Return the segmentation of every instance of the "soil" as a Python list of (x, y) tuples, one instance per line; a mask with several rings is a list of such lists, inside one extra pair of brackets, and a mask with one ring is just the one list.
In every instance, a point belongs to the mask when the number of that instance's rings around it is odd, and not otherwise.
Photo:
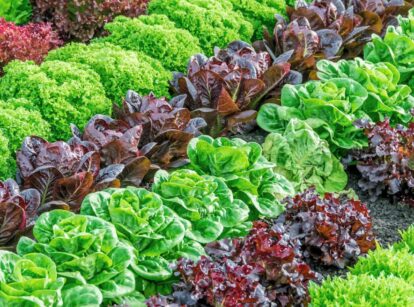
[[(370, 200), (368, 195), (358, 187), (359, 173), (353, 168), (347, 170), (349, 178), (347, 190), (352, 188), (356, 193), (362, 202), (366, 204), (370, 211), (375, 236), (377, 241), (381, 246), (386, 247), (400, 240), (400, 231), (407, 229), (410, 225), (414, 224), (414, 207), (397, 201), (391, 196), (385, 195), (374, 201)], [(323, 277), (332, 276), (345, 276), (348, 270), (347, 268), (341, 269), (333, 267), (327, 267), (314, 262), (309, 263), (313, 270), (320, 273)], [(236, 135), (235, 137), (241, 138), (247, 141), (257, 142), (262, 145), (267, 133), (259, 129), (246, 135)]]

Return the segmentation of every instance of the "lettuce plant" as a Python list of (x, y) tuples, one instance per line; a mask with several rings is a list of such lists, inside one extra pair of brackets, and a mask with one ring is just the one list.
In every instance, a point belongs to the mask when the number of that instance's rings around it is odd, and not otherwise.
[(170, 73), (165, 70), (161, 63), (141, 52), (127, 51), (118, 46), (107, 43), (94, 43), (87, 45), (79, 43), (72, 43), (51, 52), (50, 52), (47, 58), (48, 61), (57, 61), (71, 62), (85, 64), (99, 75), (107, 97), (116, 102), (120, 101), (128, 89), (134, 89), (144, 94), (148, 94), (152, 91), (159, 95), (168, 95), (168, 82), (171, 78)]
[(150, 14), (165, 14), (179, 28), (186, 29), (195, 37), (199, 39), (200, 45), (205, 53), (210, 54), (215, 46), (222, 47), (229, 42), (239, 39), (249, 41), (253, 35), (253, 26), (238, 13), (233, 11), (231, 3), (227, 1), (182, 0), (174, 0), (170, 1), (158, 0), (152, 0), (147, 7)]
[(117, 17), (113, 22), (106, 24), (105, 29), (109, 31), (110, 35), (96, 41), (101, 42), (109, 42), (128, 50), (141, 52), (149, 56), (162, 62), (165, 68), (172, 71), (184, 71), (189, 57), (194, 54), (201, 52), (198, 39), (194, 37), (186, 30), (177, 28), (173, 22), (169, 20), (167, 16), (163, 15), (154, 14), (149, 16), (142, 16), (133, 19), (125, 17)]
[(201, 136), (191, 140), (188, 147), (188, 155), (190, 162), (189, 168), (194, 170), (201, 175), (209, 175), (223, 178), (233, 193), (235, 199), (240, 199), (250, 206), (252, 220), (257, 219), (254, 217), (276, 217), (282, 213), (284, 208), (280, 201), (287, 196), (294, 194), (294, 189), (291, 183), (284, 177), (274, 172), (273, 169), (275, 165), (269, 162), (262, 154), (262, 149), (260, 145), (256, 143), (247, 143), (240, 139), (234, 139), (220, 138), (214, 139), (208, 136)]
[(236, 41), (229, 44), (226, 49), (215, 49), (215, 56), (210, 58), (200, 55), (193, 56), (189, 62), (187, 74), (175, 73), (173, 85), (177, 94), (187, 94), (186, 105), (195, 114), (204, 118), (208, 124), (208, 134), (215, 136), (222, 135), (229, 131), (235, 133), (243, 132), (253, 128), (255, 124), (256, 109), (261, 101), (284, 83), (287, 79), (290, 71), (289, 64), (283, 63), (271, 66), (269, 54), (265, 52), (256, 53), (252, 47), (243, 41)]
[(263, 155), (271, 162), (275, 164), (274, 170), (285, 177), (294, 184), (295, 190), (301, 192), (313, 185), (320, 194), (327, 192), (341, 192), (346, 186), (348, 177), (338, 159), (332, 154), (326, 141), (321, 139), (317, 133), (305, 122), (298, 119), (292, 119), (287, 126), (283, 134), (279, 133), (272, 133), (267, 136), (263, 145)]
[(86, 197), (82, 205), (81, 212), (83, 214), (99, 217), (111, 223), (115, 226), (119, 237), (129, 242), (132, 247), (133, 257), (131, 267), (136, 276), (136, 288), (146, 295), (153, 295), (164, 290), (159, 289), (163, 284), (167, 286), (168, 293), (168, 284), (173, 277), (173, 272), (169, 264), (181, 257), (189, 257), (196, 260), (204, 251), (200, 244), (186, 240), (185, 236), (191, 225), (188, 221), (184, 219), (164, 204), (158, 195), (141, 188), (129, 187), (125, 189), (112, 189), (90, 194)]
[(317, 63), (318, 70), (317, 75), (321, 80), (328, 81), (333, 78), (349, 78), (355, 80), (366, 88), (368, 92), (368, 97), (362, 108), (363, 111), (370, 116), (373, 121), (383, 121), (386, 117), (391, 119), (392, 122), (399, 123), (406, 123), (412, 120), (412, 116), (411, 112), (414, 108), (414, 97), (410, 96), (411, 90), (408, 85), (399, 85), (400, 78), (400, 74), (396, 67), (389, 63), (380, 62), (376, 64), (357, 58), (354, 60), (341, 60), (335, 63), (327, 60), (322, 60)]
[(111, 104), (109, 99), (105, 97), (105, 92), (98, 75), (87, 67), (81, 64), (56, 61), (48, 61), (39, 66), (31, 62), (24, 62), (14, 61), (5, 67), (5, 76), (0, 79), (0, 99), (5, 100), (16, 98), (24, 98), (32, 103), (32, 109), (36, 109), (41, 113), (43, 118), (51, 125), (52, 139), (64, 139), (70, 135), (69, 123), (72, 123), (83, 126), (94, 113), (103, 114), (109, 113)]
[(373, 201), (384, 192), (391, 195), (401, 196), (408, 201), (412, 201), (413, 181), (412, 161), (414, 125), (410, 124), (407, 129), (401, 125), (394, 128), (390, 125), (389, 120), (375, 124), (361, 123), (361, 127), (365, 128), (365, 132), (369, 140), (368, 147), (361, 150), (355, 151), (351, 154), (352, 160), (356, 161), (356, 167), (361, 176), (358, 182), (359, 187), (364, 191), (367, 191)]
[(122, 15), (131, 17), (135, 17), (145, 12), (148, 0), (55, 0), (32, 0), (33, 4), (36, 8), (34, 12), (34, 19), (39, 20), (46, 21), (52, 24), (58, 31), (61, 37), (66, 40), (88, 41), (94, 37), (103, 33), (103, 28), (105, 24), (111, 21), (117, 16)]
[(15, 165), (13, 165), (11, 154), (8, 144), (9, 143), (8, 139), (4, 136), (2, 131), (0, 129), (0, 180), (8, 178), (12, 176), (15, 172)]
[(367, 141), (361, 129), (354, 126), (354, 122), (358, 119), (369, 118), (363, 110), (364, 103), (366, 102), (368, 96), (368, 92), (362, 85), (355, 81), (348, 78), (335, 78), (328, 81), (314, 81), (308, 82), (302, 85), (285, 85), (282, 90), (281, 105), (273, 104), (266, 104), (262, 106), (258, 114), (257, 121), (259, 126), (263, 129), (269, 132), (274, 132), (283, 133), (287, 125), (292, 118), (298, 118), (303, 120), (317, 132), (321, 138), (327, 140), (332, 150), (336, 150), (356, 148), (361, 148), (367, 145)]
[(5, 19), (6, 21), (13, 22), (19, 25), (27, 23), (30, 19), (32, 14), (32, 8), (29, 0), (16, 0), (12, 1), (6, 0), (0, 0), (0, 17)]
[(302, 249), (306, 258), (312, 258), (320, 262), (325, 265), (332, 265), (343, 268), (348, 264), (354, 262), (358, 256), (364, 255), (370, 250), (375, 248), (375, 240), (372, 228), (372, 224), (368, 209), (364, 204), (357, 200), (351, 199), (345, 196), (341, 196), (337, 197), (333, 194), (327, 193), (322, 197), (317, 194), (314, 190), (310, 189), (292, 198), (285, 199), (286, 211), (275, 223), (284, 226), (292, 239), (297, 239), (301, 241)]
[(4, 246), (12, 243), (13, 239), (18, 235), (25, 232), (27, 228), (33, 225), (34, 221), (37, 217), (41, 198), (39, 192), (34, 189), (27, 189), (21, 192), (15, 180), (9, 179), (4, 182), (0, 181), (0, 220), (1, 224), (0, 231), (0, 246)]
[(373, 33), (379, 34), (391, 24), (395, 23), (396, 17), (400, 14), (406, 14), (408, 6), (401, 2), (391, 2), (383, 0), (376, 0), (374, 5), (371, 1), (359, 1), (355, 3), (347, 1), (316, 0), (308, 4), (307, 1), (298, 1), (295, 7), (286, 7), (290, 22), (288, 22), (281, 16), (277, 16), (277, 22), (272, 33), (265, 29), (264, 40), (255, 43), (256, 49), (270, 52), (273, 58), (283, 55), (292, 65), (292, 69), (304, 72), (306, 76), (315, 69), (316, 62), (321, 59), (334, 59), (338, 57), (353, 58), (361, 54), (364, 46), (370, 40)]
[(106, 304), (117, 303), (128, 303), (128, 297), (136, 295), (134, 273), (128, 269), (133, 257), (129, 248), (122, 243), (118, 237), (114, 226), (100, 218), (91, 216), (77, 215), (68, 211), (60, 210), (55, 210), (43, 214), (39, 217), (33, 229), (34, 240), (27, 237), (22, 237), (17, 246), (17, 252), (21, 256), (37, 252), (50, 257), (56, 264), (58, 276), (67, 279), (63, 290), (73, 291), (66, 295), (72, 299), (76, 297), (76, 291), (83, 297), (85, 289), (76, 288), (80, 285), (89, 285), (96, 286), (88, 289), (95, 293), (98, 287), (97, 295), (87, 295), (92, 301), (87, 303), (98, 305), (101, 297)]
[(41, 199), (42, 211), (47, 211), (56, 207), (78, 211), (83, 198), (89, 193), (95, 190), (113, 186), (120, 187), (120, 180), (116, 177), (121, 177), (124, 171), (124, 166), (116, 163), (111, 164), (107, 163), (107, 167), (101, 167), (101, 158), (99, 152), (94, 149), (92, 144), (69, 144), (61, 141), (53, 143), (50, 143), (39, 137), (27, 137), (24, 142), (21, 149), (17, 153), (17, 162), (19, 170), (18, 177), (25, 188), (35, 188), (41, 195)]
[(412, 52), (414, 49), (414, 29), (413, 25), (414, 19), (414, 9), (411, 9), (407, 18), (400, 17), (398, 18), (399, 26), (397, 27), (392, 26), (388, 27), (384, 37), (377, 36), (373, 36), (372, 42), (367, 44), (364, 49), (364, 57), (365, 59), (375, 63), (382, 62), (388, 62), (394, 65), (399, 71), (401, 76), (400, 83), (409, 85), (414, 90), (414, 80), (413, 76), (414, 66), (414, 61), (412, 58)]
[[(49, 51), (57, 47), (62, 44), (57, 35), (52, 29), (50, 25), (45, 23), (31, 23), (24, 26), (17, 26), (12, 22), (8, 22), (1, 18), (0, 19), (0, 68), (2, 68), (8, 63), (13, 60), (20, 60), (25, 61), (30, 60), (40, 64)], [(6, 1), (9, 6), (20, 1), (16, 1), (0, 0), (0, 11), (3, 4)]]
[(266, 306), (272, 304), (287, 306), (295, 304), (308, 304), (310, 300), (307, 288), (309, 281), (318, 279), (318, 274), (311, 271), (310, 267), (301, 260), (297, 247), (283, 234), (282, 229), (276, 230), (271, 228), (266, 222), (255, 222), (253, 228), (248, 236), (244, 238), (229, 240), (224, 240), (209, 244), (206, 248), (207, 253), (210, 258), (202, 257), (200, 261), (194, 262), (184, 258), (178, 262), (177, 270), (181, 278), (180, 282), (174, 285), (174, 291), (172, 295), (167, 297), (157, 296), (147, 301), (148, 306), (166, 306), (170, 303), (189, 306), (199, 306), (208, 304), (210, 306), (237, 306), (241, 303)]
[(312, 300), (312, 305), (319, 306), (345, 306), (349, 305), (356, 306), (411, 306), (414, 301), (414, 297), (413, 293), (414, 289), (413, 285), (403, 279), (393, 276), (381, 276), (377, 278), (370, 275), (349, 275), (345, 278), (335, 277), (334, 278), (328, 277), (320, 286), (311, 282), (309, 289)]
[(155, 176), (154, 183), (152, 187), (153, 192), (159, 194), (163, 200), (164, 204), (172, 209), (181, 217), (191, 222), (191, 226), (186, 235), (189, 239), (196, 241), (203, 244), (209, 243), (222, 237), (237, 236), (242, 236), (247, 234), (251, 226), (251, 222), (245, 222), (248, 220), (250, 211), (248, 206), (241, 200), (233, 198), (233, 194), (221, 178), (206, 175), (202, 176), (191, 170), (178, 170), (169, 174), (165, 171), (158, 171)]
[[(0, 251), (0, 266), (1, 270), (0, 279), (0, 304), (3, 306), (37, 306), (41, 307), (52, 306), (62, 306), (62, 289), (66, 280), (61, 277), (57, 277), (57, 272), (55, 263), (47, 256), (39, 253), (33, 253), (25, 255), (21, 257), (9, 251)], [(73, 306), (81, 306), (79, 301), (76, 300), (64, 303)]]
[(398, 250), (407, 248), (410, 252), (414, 254), (414, 225), (411, 225), (408, 229), (402, 232), (401, 233), (401, 242), (396, 243), (393, 247)]

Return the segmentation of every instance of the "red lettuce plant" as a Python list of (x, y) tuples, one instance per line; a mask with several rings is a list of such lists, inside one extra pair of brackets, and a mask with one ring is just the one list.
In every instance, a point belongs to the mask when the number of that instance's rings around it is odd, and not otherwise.
[(28, 189), (20, 192), (19, 185), (13, 180), (10, 179), (3, 182), (1, 180), (0, 182), (0, 247), (11, 243), (19, 233), (23, 233), (25, 229), (33, 225), (34, 221), (37, 216), (40, 203), (40, 195), (38, 191), (34, 189)]
[(113, 111), (114, 117), (125, 122), (130, 126), (142, 125), (143, 129), (139, 146), (144, 153), (151, 159), (152, 163), (157, 164), (164, 168), (178, 166), (187, 162), (186, 157), (187, 145), (192, 138), (201, 134), (200, 129), (208, 125), (201, 117), (191, 118), (191, 112), (184, 106), (187, 95), (176, 96), (168, 102), (165, 98), (158, 98), (153, 94), (142, 97), (134, 91), (128, 91), (126, 98), (123, 102), (122, 107), (115, 105)]
[(298, 1), (296, 8), (288, 7), (287, 12), (290, 23), (281, 16), (277, 16), (277, 22), (271, 35), (266, 28), (264, 32), (264, 40), (255, 42), (254, 47), (259, 51), (268, 51), (274, 59), (282, 57), (292, 64), (292, 69), (298, 70), (307, 74), (315, 69), (316, 62), (321, 59), (353, 58), (361, 54), (364, 46), (371, 38), (372, 34), (381, 34), (389, 25), (397, 22), (396, 17), (400, 14), (406, 15), (411, 6), (403, 1), (368, 0), (356, 1), (348, 1), (316, 0), (308, 4), (304, 1)]
[(296, 195), (295, 198), (286, 198), (286, 212), (276, 220), (276, 224), (285, 226), (287, 232), (292, 239), (299, 239), (302, 245), (302, 249), (305, 257), (314, 259), (325, 265), (332, 265), (343, 268), (348, 264), (354, 262), (358, 256), (364, 255), (370, 250), (375, 248), (375, 240), (372, 229), (371, 217), (367, 208), (364, 204), (357, 200), (351, 199), (345, 196), (336, 197), (334, 194), (326, 193), (324, 197), (319, 196), (312, 188), (301, 194)]
[(41, 195), (41, 205), (43, 211), (48, 211), (56, 207), (60, 207), (74, 211), (79, 210), (83, 198), (88, 194), (98, 189), (102, 189), (108, 187), (119, 187), (120, 185), (118, 178), (125, 166), (117, 164), (113, 164), (101, 169), (100, 153), (95, 148), (93, 144), (86, 142), (69, 144), (61, 141), (53, 143), (50, 143), (38, 137), (28, 137), (25, 140), (20, 151), (17, 152), (18, 178), (23, 187), (36, 189)]
[(223, 240), (207, 245), (206, 251), (210, 258), (204, 257), (197, 263), (184, 259), (178, 261), (177, 270), (181, 278), (181, 282), (175, 285), (175, 292), (169, 297), (154, 297), (147, 302), (148, 306), (166, 306), (165, 303), (173, 302), (180, 305), (197, 306), (232, 306), (263, 305), (275, 303), (279, 306), (307, 305), (310, 300), (307, 288), (309, 281), (318, 279), (319, 275), (310, 270), (309, 266), (302, 261), (299, 247), (296, 242), (289, 239), (284, 233), (283, 227), (271, 228), (266, 222), (255, 222), (250, 234), (244, 239)]
[(117, 16), (122, 15), (130, 17), (137, 17), (145, 12), (148, 0), (32, 0), (34, 7), (34, 14), (33, 19), (39, 21), (48, 21), (54, 26), (64, 40), (74, 40), (86, 42), (98, 35), (102, 34), (104, 25), (112, 20)]
[(238, 133), (249, 129), (254, 126), (258, 107), (262, 100), (280, 87), (291, 78), (290, 65), (282, 59), (271, 65), (270, 55), (266, 52), (256, 53), (252, 47), (243, 41), (236, 41), (229, 44), (225, 50), (216, 48), (214, 57), (208, 58), (200, 54), (192, 57), (189, 62), (187, 74), (176, 73), (174, 77), (173, 86), (177, 94), (186, 94), (185, 106), (192, 111), (193, 116), (199, 116), (205, 119), (208, 124), (207, 133), (214, 136), (222, 135), (228, 132)]
[(358, 182), (359, 187), (363, 190), (368, 192), (373, 201), (377, 199), (381, 194), (385, 193), (392, 195), (402, 196), (406, 201), (413, 202), (412, 194), (414, 190), (414, 124), (412, 123), (406, 128), (402, 126), (391, 127), (388, 118), (385, 121), (374, 124), (363, 122), (359, 122), (360, 127), (365, 129), (365, 133), (369, 140), (369, 144), (367, 148), (353, 152), (351, 155), (352, 160), (356, 161), (356, 167), (361, 175), (361, 179)]
[(9, 62), (16, 59), (24, 61), (29, 60), (33, 61), (39, 64), (44, 58), (50, 50), (55, 48), (62, 44), (58, 37), (57, 33), (53, 32), (51, 26), (45, 23), (32, 23), (22, 26), (17, 26), (12, 22), (8, 22), (1, 18), (0, 19), (0, 68), (4, 66)]

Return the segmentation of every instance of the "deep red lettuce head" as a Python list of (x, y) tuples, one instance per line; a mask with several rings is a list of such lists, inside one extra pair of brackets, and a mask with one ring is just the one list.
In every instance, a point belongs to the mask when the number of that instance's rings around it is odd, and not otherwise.
[(38, 215), (38, 211), (41, 197), (39, 192), (34, 189), (28, 189), (21, 192), (18, 185), (13, 179), (9, 179), (3, 182), (0, 180), (0, 247), (11, 243), (17, 235), (24, 232), (29, 227), (33, 225), (34, 221)]
[(358, 122), (359, 127), (364, 128), (369, 141), (368, 147), (361, 150), (356, 150), (351, 153), (352, 160), (356, 162), (356, 167), (361, 176), (358, 184), (361, 189), (369, 193), (372, 201), (374, 201), (381, 195), (385, 193), (391, 195), (401, 198), (411, 204), (414, 203), (412, 195), (414, 188), (414, 125), (412, 122), (408, 127), (398, 126), (393, 128), (387, 118), (385, 121), (374, 124), (362, 121)]
[(61, 141), (50, 143), (39, 137), (27, 137), (21, 148), (17, 153), (17, 162), (19, 170), (18, 177), (21, 183), (24, 188), (32, 188), (38, 191), (41, 195), (41, 204), (40, 211), (47, 211), (57, 207), (75, 211), (79, 210), (82, 200), (87, 194), (99, 189), (111, 186), (119, 186), (119, 181), (117, 178), (123, 169), (122, 165), (111, 165), (101, 169), (101, 162), (100, 153), (93, 148), (95, 147), (87, 142), (81, 143), (75, 142), (71, 144)]
[(325, 265), (333, 265), (342, 268), (353, 262), (360, 256), (365, 254), (370, 250), (375, 248), (375, 240), (372, 228), (372, 224), (368, 209), (364, 204), (357, 200), (351, 199), (345, 196), (337, 197), (333, 194), (327, 192), (324, 197), (319, 196), (314, 189), (310, 189), (302, 193), (295, 196), (296, 197), (286, 199), (286, 210), (284, 214), (278, 218), (276, 225), (283, 225), (291, 238), (300, 240), (305, 257), (314, 259)]
[(290, 71), (290, 65), (285, 62), (271, 64), (271, 58), (267, 52), (256, 52), (253, 47), (243, 41), (234, 41), (225, 49), (216, 48), (214, 57), (208, 58), (200, 54), (192, 57), (189, 62), (187, 74), (176, 73), (172, 85), (176, 93), (186, 95), (184, 106), (191, 110), (193, 117), (203, 117), (208, 124), (207, 132), (215, 136), (224, 134), (229, 131), (236, 133), (250, 129), (255, 125), (256, 110), (260, 103), (280, 87), (288, 78)]

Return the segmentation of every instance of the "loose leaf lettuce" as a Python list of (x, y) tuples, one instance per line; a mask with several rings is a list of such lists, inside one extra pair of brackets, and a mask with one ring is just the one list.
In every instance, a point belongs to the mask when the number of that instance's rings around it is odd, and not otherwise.
[(294, 189), (291, 183), (284, 177), (274, 172), (273, 169), (275, 165), (267, 161), (262, 154), (262, 149), (260, 145), (256, 143), (247, 143), (240, 139), (234, 139), (220, 138), (214, 139), (208, 136), (201, 136), (192, 140), (188, 147), (188, 156), (191, 162), (189, 167), (202, 175), (210, 175), (223, 178), (233, 193), (235, 199), (240, 199), (250, 206), (252, 216), (263, 217), (276, 217), (282, 213), (284, 209), (280, 202), (285, 197), (294, 193)]
[(271, 162), (275, 164), (274, 171), (284, 176), (293, 183), (296, 191), (301, 192), (313, 185), (320, 194), (327, 192), (341, 192), (345, 187), (348, 179), (342, 165), (336, 157), (332, 154), (326, 141), (321, 139), (315, 131), (305, 122), (298, 119), (292, 119), (287, 126), (283, 134), (277, 133), (272, 133), (267, 136), (263, 146), (263, 155)]
[[(241, 226), (248, 231), (250, 226), (244, 227), (249, 216), (249, 207), (242, 201), (238, 199), (233, 199), (233, 194), (221, 178), (206, 175), (202, 176), (191, 170), (178, 170), (170, 174), (165, 171), (158, 171), (155, 176), (154, 184), (152, 187), (153, 192), (158, 193), (163, 200), (164, 204), (172, 209), (181, 217), (191, 222), (191, 226), (186, 235), (189, 239), (194, 240), (203, 244), (209, 243), (223, 237), (227, 237), (226, 233), (230, 233)], [(246, 233), (241, 232), (236, 235), (246, 235)]]
[(389, 63), (380, 62), (376, 64), (357, 58), (354, 60), (341, 60), (337, 63), (325, 60), (319, 61), (317, 64), (318, 71), (317, 75), (321, 80), (328, 81), (334, 78), (349, 78), (359, 83), (367, 89), (368, 93), (368, 97), (361, 109), (374, 121), (382, 121), (387, 117), (394, 123), (407, 123), (413, 119), (411, 112), (414, 107), (414, 97), (411, 96), (411, 90), (409, 86), (405, 85), (399, 85), (400, 75), (396, 67)]
[[(81, 288), (75, 288), (84, 285), (96, 286), (106, 303), (120, 303), (126, 300), (128, 296), (135, 293), (135, 281), (134, 274), (128, 268), (133, 258), (130, 248), (121, 243), (118, 237), (114, 226), (100, 218), (91, 216), (77, 215), (68, 211), (56, 210), (42, 214), (34, 225), (33, 234), (35, 240), (22, 236), (17, 246), (18, 255), (25, 255), (36, 252), (49, 256), (56, 264), (58, 276), (67, 279), (63, 290), (72, 291), (65, 295), (69, 300), (74, 297), (73, 291), (80, 291), (82, 301), (88, 298), (98, 301), (100, 296), (86, 295)], [(88, 287), (89, 291), (97, 292), (95, 287)]]
[(262, 106), (259, 112), (257, 120), (259, 126), (266, 131), (282, 133), (292, 118), (302, 119), (319, 134), (320, 137), (327, 140), (332, 150), (358, 148), (360, 148), (367, 145), (367, 141), (361, 129), (354, 126), (354, 122), (358, 119), (365, 118), (369, 118), (362, 108), (368, 96), (368, 92), (362, 85), (355, 81), (347, 78), (335, 78), (328, 81), (314, 81), (308, 82), (302, 85), (285, 85), (282, 90), (281, 105), (271, 104), (266, 104)]
[(7, 0), (0, 0), (0, 17), (5, 19), (6, 21), (13, 22), (19, 25), (27, 22), (30, 20), (32, 13), (32, 8), (29, 0), (15, 0), (11, 1)]

